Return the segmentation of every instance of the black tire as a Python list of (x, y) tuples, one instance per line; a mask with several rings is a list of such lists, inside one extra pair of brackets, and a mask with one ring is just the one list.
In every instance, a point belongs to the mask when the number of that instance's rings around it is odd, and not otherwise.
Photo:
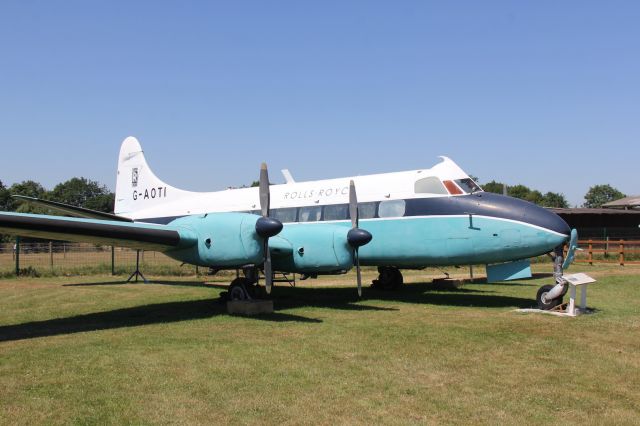
[(542, 297), (552, 289), (556, 285), (545, 285), (540, 287), (537, 293), (536, 297), (536, 301), (539, 309), (544, 310), (550, 310), (554, 308), (562, 303), (562, 296), (555, 299), (549, 300), (543, 303)]
[(378, 279), (373, 281), (373, 285), (377, 288), (384, 290), (390, 290), (397, 289), (401, 287), (403, 283), (403, 277), (401, 273), (397, 268), (393, 267), (378, 267), (379, 275)]
[(232, 301), (240, 301), (249, 299), (248, 288), (248, 281), (244, 278), (241, 277), (234, 279), (231, 283), (229, 287), (228, 294), (228, 299)]
[(399, 269), (393, 267), (392, 271), (393, 277), (393, 281), (392, 288), (395, 289), (399, 289), (403, 284), (403, 276)]

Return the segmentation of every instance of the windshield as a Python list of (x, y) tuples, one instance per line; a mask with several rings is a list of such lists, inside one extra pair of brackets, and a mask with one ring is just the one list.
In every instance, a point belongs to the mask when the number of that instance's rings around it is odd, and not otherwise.
[(455, 182), (463, 191), (467, 193), (471, 193), (471, 194), (479, 191), (483, 191), (481, 189), (473, 180), (469, 178), (464, 178), (466, 179), (461, 179), (455, 180)]

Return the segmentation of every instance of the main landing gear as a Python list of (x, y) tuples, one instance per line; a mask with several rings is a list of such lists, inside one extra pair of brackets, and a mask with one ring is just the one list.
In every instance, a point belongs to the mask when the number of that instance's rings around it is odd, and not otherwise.
[(262, 298), (265, 296), (265, 292), (264, 288), (258, 285), (259, 277), (259, 271), (255, 268), (251, 267), (243, 268), (243, 276), (236, 277), (230, 284), (227, 296), (229, 300), (234, 301), (250, 300)]
[(377, 268), (379, 273), (378, 279), (373, 280), (371, 287), (384, 290), (393, 290), (397, 289), (401, 287), (403, 283), (403, 278), (402, 274), (398, 268), (385, 266), (381, 266)]
[(569, 285), (562, 277), (563, 273), (563, 266), (564, 259), (563, 246), (561, 245), (556, 248), (550, 255), (554, 261), (554, 276), (556, 285), (543, 285), (538, 291), (536, 297), (538, 307), (542, 310), (550, 310), (562, 304), (564, 295), (567, 293)]

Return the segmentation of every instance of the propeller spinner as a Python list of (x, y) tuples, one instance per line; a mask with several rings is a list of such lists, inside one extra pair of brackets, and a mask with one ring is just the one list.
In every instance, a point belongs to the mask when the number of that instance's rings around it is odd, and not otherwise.
[(347, 240), (353, 249), (354, 253), (354, 265), (356, 266), (357, 282), (358, 294), (360, 298), (362, 294), (361, 272), (359, 260), (359, 255), (358, 251), (360, 247), (369, 243), (372, 239), (372, 234), (365, 230), (359, 228), (359, 221), (358, 204), (354, 181), (350, 180), (349, 203), (349, 210), (352, 224), (352, 228), (347, 235)]

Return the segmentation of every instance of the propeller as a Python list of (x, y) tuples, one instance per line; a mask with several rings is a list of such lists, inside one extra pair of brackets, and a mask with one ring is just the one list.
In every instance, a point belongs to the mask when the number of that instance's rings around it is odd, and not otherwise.
[(358, 204), (354, 181), (350, 180), (349, 197), (349, 211), (351, 219), (352, 229), (348, 232), (347, 237), (348, 242), (354, 250), (354, 264), (356, 268), (358, 294), (360, 298), (362, 294), (361, 272), (358, 252), (360, 247), (370, 242), (372, 238), (372, 234), (365, 230), (359, 228), (359, 221)]
[(264, 263), (265, 283), (267, 294), (270, 294), (272, 286), (273, 280), (271, 257), (268, 245), (268, 239), (273, 236), (277, 235), (283, 228), (283, 224), (277, 219), (269, 217), (270, 209), (270, 185), (268, 175), (267, 165), (263, 162), (260, 169), (259, 188), (259, 198), (261, 210), (261, 216), (256, 223), (256, 231), (258, 235), (264, 239), (264, 250), (265, 256)]

